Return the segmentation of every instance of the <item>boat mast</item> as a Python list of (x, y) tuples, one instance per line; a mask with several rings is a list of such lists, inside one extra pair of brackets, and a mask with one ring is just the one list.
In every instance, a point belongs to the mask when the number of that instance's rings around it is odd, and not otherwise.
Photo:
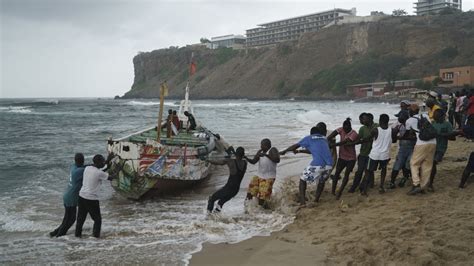
[(183, 115), (186, 110), (187, 111), (193, 114), (194, 114), (191, 101), (189, 99), (190, 79), (192, 75), (193, 75), (196, 69), (196, 67), (194, 61), (194, 52), (192, 52), (191, 56), (191, 60), (189, 68), (189, 77), (186, 86), (185, 91), (185, 95), (184, 100), (181, 101), (179, 111), (179, 119), (183, 121), (187, 121), (187, 117)]
[(164, 103), (164, 97), (166, 96), (168, 88), (167, 90), (167, 87), (166, 82), (165, 82), (160, 85), (160, 103), (158, 119), (157, 126), (157, 142), (160, 143), (161, 127), (163, 115)]

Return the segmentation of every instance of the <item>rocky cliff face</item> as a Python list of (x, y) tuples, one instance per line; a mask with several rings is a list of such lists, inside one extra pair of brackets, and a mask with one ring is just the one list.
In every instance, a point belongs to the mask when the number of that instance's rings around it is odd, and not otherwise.
[(310, 98), (333, 97), (343, 92), (343, 87), (352, 82), (370, 82), (384, 80), (383, 67), (397, 57), (399, 63), (395, 65), (397, 78), (420, 78), (424, 76), (436, 74), (439, 68), (460, 65), (474, 65), (474, 13), (468, 12), (462, 14), (428, 17), (391, 17), (375, 22), (332, 26), (315, 33), (304, 34), (296, 43), (284, 43), (272, 48), (264, 48), (235, 51), (228, 49), (209, 50), (204, 48), (189, 47), (164, 49), (138, 54), (133, 60), (135, 71), (135, 79), (131, 90), (125, 94), (125, 98), (142, 97), (159, 97), (159, 83), (167, 81), (170, 88), (170, 96), (179, 97), (184, 94), (184, 89), (188, 76), (188, 67), (190, 55), (193, 51), (198, 70), (191, 80), (193, 98), (259, 98), (304, 97)]

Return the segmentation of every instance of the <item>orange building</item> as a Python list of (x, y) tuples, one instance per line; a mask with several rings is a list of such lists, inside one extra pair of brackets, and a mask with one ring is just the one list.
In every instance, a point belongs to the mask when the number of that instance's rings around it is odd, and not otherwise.
[(442, 87), (461, 87), (467, 84), (467, 85), (474, 86), (474, 66), (465, 66), (463, 67), (459, 67), (440, 69), (439, 75), (443, 81)]

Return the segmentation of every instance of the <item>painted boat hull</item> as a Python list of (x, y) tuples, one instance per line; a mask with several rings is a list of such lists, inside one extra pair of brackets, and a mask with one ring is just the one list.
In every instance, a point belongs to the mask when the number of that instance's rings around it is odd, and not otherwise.
[(112, 187), (123, 196), (127, 198), (137, 200), (147, 195), (160, 195), (179, 192), (181, 190), (189, 188), (209, 176), (211, 164), (205, 160), (214, 153), (216, 156), (214, 134), (206, 129), (202, 128), (198, 131), (190, 132), (180, 132), (177, 136), (170, 138), (163, 138), (160, 142), (156, 142), (156, 130), (152, 129), (141, 131), (121, 139), (108, 141), (108, 153), (114, 153), (115, 157), (111, 162), (109, 173), (117, 177), (112, 182)]

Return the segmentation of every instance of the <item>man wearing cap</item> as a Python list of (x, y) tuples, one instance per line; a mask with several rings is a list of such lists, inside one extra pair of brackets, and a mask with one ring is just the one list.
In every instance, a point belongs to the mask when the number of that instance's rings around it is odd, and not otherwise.
[[(397, 114), (393, 115), (398, 118), (403, 114), (409, 115), (409, 109), (410, 103), (408, 100), (404, 100), (400, 102), (400, 110)], [(398, 119), (397, 121), (390, 126), (394, 129), (395, 129), (399, 127), (400, 125), (400, 123)]]
[(408, 115), (408, 110), (410, 106), (410, 102), (408, 100), (404, 100), (400, 102), (400, 111), (394, 116), (399, 117), (401, 113), (407, 113)]
[(422, 193), (424, 188), (428, 185), (433, 165), (433, 156), (435, 152), (436, 148), (436, 138), (428, 140), (421, 140), (419, 137), (419, 132), (418, 123), (421, 117), (418, 115), (419, 111), (419, 106), (416, 104), (412, 104), (410, 107), (410, 114), (413, 116), (406, 121), (406, 130), (410, 130), (415, 133), (417, 138), (416, 142), (410, 162), (410, 166), (413, 183), (413, 187), (408, 193), (408, 195), (415, 195), (419, 193)]
[(391, 175), (391, 179), (388, 188), (392, 189), (396, 188), (395, 181), (401, 169), (404, 177), (399, 181), (398, 185), (403, 188), (410, 175), (410, 161), (414, 148), (416, 141), (416, 136), (410, 134), (410, 130), (406, 130), (406, 122), (410, 117), (410, 111), (406, 112), (401, 112), (398, 118), (398, 126), (394, 128), (397, 133), (397, 138), (399, 142), (399, 146), (398, 151), (395, 162), (392, 169)]

